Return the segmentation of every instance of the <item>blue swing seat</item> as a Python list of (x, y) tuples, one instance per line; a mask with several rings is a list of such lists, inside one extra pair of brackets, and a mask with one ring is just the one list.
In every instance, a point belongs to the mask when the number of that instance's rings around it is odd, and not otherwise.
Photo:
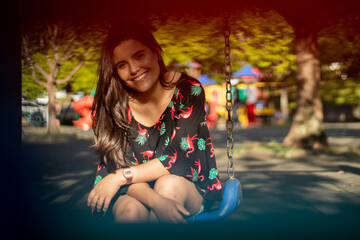
[(225, 182), (223, 195), (223, 199), (218, 208), (212, 211), (208, 212), (204, 212), (198, 215), (186, 218), (187, 222), (192, 222), (211, 221), (224, 219), (228, 216), (238, 208), (242, 200), (242, 189), (241, 184), (239, 180), (235, 178), (231, 178)]

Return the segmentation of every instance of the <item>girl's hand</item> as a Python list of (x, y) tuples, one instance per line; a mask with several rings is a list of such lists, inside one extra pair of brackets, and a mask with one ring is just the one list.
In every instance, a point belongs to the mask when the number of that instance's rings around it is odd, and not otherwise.
[(187, 222), (182, 215), (189, 216), (190, 214), (180, 203), (170, 199), (160, 196), (160, 197), (156, 202), (156, 203), (152, 208), (160, 222), (175, 223), (187, 223)]
[(96, 208), (97, 212), (100, 212), (102, 208), (105, 214), (105, 212), (106, 212), (112, 199), (117, 192), (120, 188), (121, 186), (126, 184), (126, 180), (122, 175), (122, 171), (118, 171), (115, 173), (111, 173), (106, 176), (100, 181), (95, 186), (90, 193), (88, 197), (87, 204), (89, 206), (91, 206), (93, 212)]

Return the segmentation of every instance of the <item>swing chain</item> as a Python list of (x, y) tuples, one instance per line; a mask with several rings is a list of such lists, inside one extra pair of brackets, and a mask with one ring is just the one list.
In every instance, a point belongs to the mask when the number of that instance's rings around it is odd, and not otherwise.
[(231, 74), (230, 47), (230, 27), (228, 22), (229, 16), (228, 12), (224, 12), (224, 28), (223, 32), (225, 39), (225, 46), (224, 50), (225, 54), (225, 71), (226, 93), (226, 102), (227, 118), (226, 122), (227, 136), (227, 147), (228, 165), (227, 170), (229, 178), (234, 178), (233, 154), (233, 138), (232, 133), (233, 125), (232, 112), (233, 106), (232, 97)]

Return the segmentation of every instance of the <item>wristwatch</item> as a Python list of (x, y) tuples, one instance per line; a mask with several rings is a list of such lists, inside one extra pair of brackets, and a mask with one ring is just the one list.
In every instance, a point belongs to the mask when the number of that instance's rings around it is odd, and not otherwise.
[(134, 176), (134, 173), (132, 169), (130, 168), (124, 168), (123, 171), (123, 175), (127, 181), (131, 181)]

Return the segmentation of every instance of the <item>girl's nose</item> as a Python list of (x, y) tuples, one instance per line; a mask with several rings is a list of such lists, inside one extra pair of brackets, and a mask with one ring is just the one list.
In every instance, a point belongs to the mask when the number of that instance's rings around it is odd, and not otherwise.
[(140, 69), (139, 65), (137, 63), (133, 62), (132, 63), (131, 62), (129, 66), (130, 68), (130, 72), (132, 75), (136, 75), (137, 73)]

